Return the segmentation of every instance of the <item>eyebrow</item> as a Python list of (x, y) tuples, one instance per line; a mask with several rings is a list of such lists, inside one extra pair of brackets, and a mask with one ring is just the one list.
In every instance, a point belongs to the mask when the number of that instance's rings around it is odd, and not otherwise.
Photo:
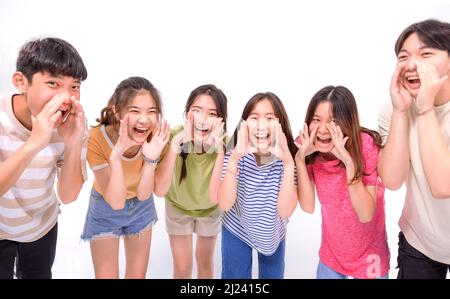
[[(194, 108), (201, 109), (202, 111), (203, 107), (194, 105), (192, 106), (190, 107), (192, 108)], [(217, 109), (210, 109), (207, 111), (213, 111), (217, 112)]]
[[(430, 46), (424, 45), (425, 46), (421, 46), (419, 49), (419, 50), (428, 49), (435, 49), (435, 48)], [(409, 55), (409, 53), (406, 49), (402, 48), (403, 49), (399, 50), (399, 54), (403, 52), (406, 53), (408, 53)]]
[[(267, 116), (271, 115), (269, 116), (275, 116), (276, 118), (276, 114), (271, 112), (267, 113), (265, 113), (264, 116)], [(253, 112), (249, 114), (249, 116), (254, 115), (260, 115), (259, 113)]]
[[(137, 109), (139, 110), (144, 109), (138, 106), (131, 105), (126, 108), (130, 109), (134, 109), (132, 108)], [(152, 106), (154, 107), (147, 108), (147, 110), (157, 110), (157, 107), (156, 106)]]
[[(62, 75), (52, 74), (48, 74), (48, 76), (47, 80), (56, 79), (62, 79), (65, 77)], [(74, 82), (78, 84), (81, 84), (81, 80), (78, 78), (74, 78)]]

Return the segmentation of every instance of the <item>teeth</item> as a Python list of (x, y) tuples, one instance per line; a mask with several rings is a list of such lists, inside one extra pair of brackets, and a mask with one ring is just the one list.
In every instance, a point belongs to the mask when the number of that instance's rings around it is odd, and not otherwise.
[(316, 138), (320, 141), (328, 141), (332, 138), (324, 138), (318, 137)]
[(410, 76), (412, 77), (407, 77), (407, 80), (412, 81), (413, 80), (417, 80), (420, 78), (417, 76)]
[(266, 134), (259, 134), (254, 136), (257, 138), (268, 138), (268, 135)]

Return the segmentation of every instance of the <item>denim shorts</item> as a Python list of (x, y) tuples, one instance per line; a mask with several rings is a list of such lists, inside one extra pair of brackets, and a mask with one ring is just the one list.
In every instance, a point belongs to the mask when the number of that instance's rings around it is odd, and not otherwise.
[(118, 238), (122, 236), (138, 234), (149, 229), (158, 219), (152, 194), (148, 200), (141, 201), (137, 198), (127, 199), (124, 209), (114, 210), (104, 199), (102, 195), (92, 188), (91, 192), (89, 205), (86, 217), (84, 228), (81, 239), (85, 241), (90, 241), (99, 238), (114, 237)]
[[(349, 277), (348, 276), (335, 271), (320, 261), (319, 262), (316, 273), (316, 278), (319, 279), (346, 279)], [(387, 273), (385, 276), (382, 276), (376, 278), (378, 279), (388, 279), (389, 277)]]

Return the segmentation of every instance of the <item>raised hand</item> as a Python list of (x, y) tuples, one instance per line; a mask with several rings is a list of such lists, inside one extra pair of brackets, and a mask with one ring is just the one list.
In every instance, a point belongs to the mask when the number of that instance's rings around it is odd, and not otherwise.
[(58, 127), (58, 133), (62, 138), (65, 145), (68, 148), (81, 144), (86, 128), (86, 121), (84, 111), (79, 101), (73, 97), (70, 97), (71, 105), (70, 111), (65, 117), (65, 119), (62, 119), (63, 123)]
[(315, 147), (314, 142), (318, 130), (318, 126), (314, 126), (313, 130), (311, 131), (311, 135), (309, 134), (309, 130), (307, 124), (305, 123), (304, 122), (303, 131), (300, 131), (299, 137), (295, 140), (295, 145), (297, 146), (298, 150), (295, 156), (295, 159), (298, 159), (303, 160), (308, 156), (316, 152), (317, 148)]
[(193, 123), (193, 118), (191, 114), (188, 114), (188, 115), (184, 121), (183, 131), (179, 132), (178, 134), (174, 136), (173, 141), (177, 143), (177, 146), (181, 144), (187, 143), (191, 142), (194, 138)]
[(419, 111), (432, 107), (434, 104), (435, 98), (441, 87), (448, 78), (448, 74), (440, 78), (435, 66), (429, 63), (421, 62), (417, 64), (417, 69), (421, 83), (419, 91), (416, 100), (416, 106)]
[(128, 127), (129, 117), (127, 113), (120, 122), (119, 133), (119, 137), (115, 145), (111, 154), (111, 156), (113, 156), (116, 158), (121, 158), (124, 152), (128, 149), (132, 147), (132, 146), (141, 145), (141, 144), (131, 139), (128, 133)]
[(239, 159), (250, 153), (254, 153), (257, 151), (255, 147), (251, 146), (249, 140), (249, 129), (247, 124), (246, 121), (242, 121), (238, 132), (237, 138), (237, 142), (234, 150), (233, 153), (234, 156)]
[(271, 145), (269, 149), (269, 152), (281, 160), (285, 163), (293, 162), (293, 159), (290, 151), (288, 146), (287, 139), (283, 131), (282, 130), (281, 124), (277, 123), (274, 127), (274, 131), (273, 129), (272, 132), (271, 136), (273, 137), (272, 140)]
[(32, 130), (30, 138), (28, 142), (33, 146), (40, 150), (44, 148), (49, 142), (54, 128), (56, 124), (62, 117), (62, 112), (58, 110), (63, 103), (65, 99), (62, 95), (56, 95), (47, 103), (44, 106), (40, 113), (35, 117), (33, 115), (31, 116), (32, 122)]
[(151, 140), (143, 144), (142, 150), (142, 154), (149, 159), (154, 160), (159, 158), (163, 150), (169, 139), (169, 129), (170, 127), (167, 121), (164, 120), (156, 125), (152, 131), (151, 136)]
[(327, 127), (331, 135), (334, 146), (332, 150), (331, 151), (334, 156), (340, 160), (346, 165), (347, 165), (353, 161), (350, 154), (345, 147), (345, 145), (349, 137), (344, 137), (342, 132), (339, 126), (336, 126), (336, 124), (332, 122), (331, 124), (327, 124)]
[(207, 137), (204, 142), (205, 145), (210, 149), (214, 150), (218, 152), (223, 152), (224, 148), (224, 139), (225, 135), (224, 130), (224, 125), (223, 118), (214, 118), (212, 121), (210, 134)]
[(390, 95), (394, 110), (400, 112), (405, 112), (409, 110), (411, 106), (413, 99), (408, 90), (404, 87), (402, 82), (403, 80), (402, 76), (404, 75), (404, 71), (406, 67), (407, 63), (405, 62), (398, 63), (394, 72), (392, 76), (390, 87)]

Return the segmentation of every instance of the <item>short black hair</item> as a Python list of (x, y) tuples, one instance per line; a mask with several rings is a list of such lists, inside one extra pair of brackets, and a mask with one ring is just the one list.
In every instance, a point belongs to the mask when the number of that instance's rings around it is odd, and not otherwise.
[(20, 49), (16, 64), (16, 70), (22, 72), (31, 84), (33, 74), (41, 72), (47, 72), (53, 75), (60, 75), (73, 77), (82, 81), (87, 78), (87, 70), (80, 55), (74, 47), (68, 42), (58, 38), (49, 37), (32, 40), (26, 43)]
[(428, 19), (423, 21), (412, 24), (405, 29), (399, 36), (395, 44), (395, 52), (397, 56), (402, 48), (405, 41), (411, 34), (416, 33), (421, 41), (422, 42), (429, 47), (437, 49), (446, 51), (450, 56), (450, 23), (444, 22), (434, 19)]

